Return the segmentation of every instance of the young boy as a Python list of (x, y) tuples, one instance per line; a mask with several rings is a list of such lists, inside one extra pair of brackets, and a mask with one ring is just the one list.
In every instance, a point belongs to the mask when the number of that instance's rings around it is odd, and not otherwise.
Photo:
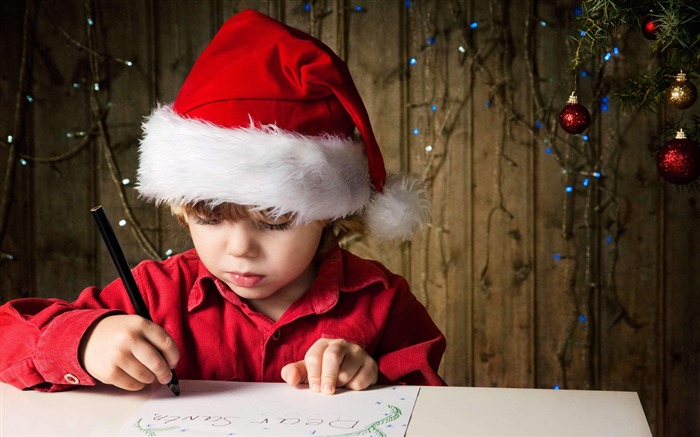
[(174, 368), (180, 379), (259, 381), (285, 381), (291, 385), (308, 384), (312, 391), (333, 394), (338, 386), (361, 390), (375, 383), (396, 384), (445, 385), (436, 372), (445, 348), (445, 339), (402, 279), (376, 262), (359, 258), (337, 247), (340, 237), (367, 229), (382, 239), (406, 239), (427, 220), (428, 205), (422, 185), (410, 175), (388, 177), (365, 108), (344, 62), (320, 41), (250, 9), (230, 18), (199, 57), (173, 105), (157, 108), (144, 125), (144, 136), (139, 151), (139, 192), (159, 204), (168, 204), (191, 235), (195, 248), (162, 262), (144, 261), (132, 271), (153, 319), (152, 323), (136, 315), (120, 279), (101, 289), (87, 287), (73, 303), (50, 299), (19, 299), (0, 306), (0, 379), (17, 387), (53, 391), (79, 385), (94, 385), (96, 380), (134, 391), (154, 382), (169, 383)]

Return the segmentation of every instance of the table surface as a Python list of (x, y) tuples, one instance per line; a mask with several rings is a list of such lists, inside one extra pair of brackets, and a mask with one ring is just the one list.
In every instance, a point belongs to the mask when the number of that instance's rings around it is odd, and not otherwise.
[[(632, 392), (457, 387), (421, 387), (407, 431), (406, 436), (652, 436), (637, 394)], [(149, 399), (152, 389), (137, 392), (127, 392), (103, 385), (64, 392), (50, 393), (22, 391), (0, 382), (0, 436), (35, 435), (114, 435), (131, 415)]]

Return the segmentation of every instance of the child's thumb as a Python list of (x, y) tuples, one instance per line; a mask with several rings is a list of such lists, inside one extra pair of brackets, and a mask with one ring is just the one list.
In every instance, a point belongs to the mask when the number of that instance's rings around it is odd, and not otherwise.
[(286, 364), (281, 370), (281, 376), (284, 381), (291, 385), (296, 385), (309, 382), (307, 380), (307, 370), (303, 360), (297, 362)]

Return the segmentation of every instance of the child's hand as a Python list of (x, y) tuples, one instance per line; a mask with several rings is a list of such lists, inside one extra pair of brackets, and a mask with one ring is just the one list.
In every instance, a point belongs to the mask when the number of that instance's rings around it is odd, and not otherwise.
[(80, 344), (80, 361), (88, 373), (96, 379), (104, 383), (114, 385), (125, 390), (139, 390), (157, 380), (162, 384), (167, 384), (172, 378), (171, 368), (174, 368), (179, 359), (179, 352), (173, 339), (166, 331), (156, 324), (136, 315), (116, 315), (106, 317), (95, 323), (85, 334)]
[(329, 339), (323, 338), (316, 341), (307, 352), (304, 360), (288, 364), (281, 369), (281, 376), (289, 385), (296, 385), (307, 382), (312, 391), (332, 395), (337, 387), (345, 387), (355, 390), (362, 390), (376, 383), (378, 376), (378, 369), (376, 361), (360, 346), (341, 339)]

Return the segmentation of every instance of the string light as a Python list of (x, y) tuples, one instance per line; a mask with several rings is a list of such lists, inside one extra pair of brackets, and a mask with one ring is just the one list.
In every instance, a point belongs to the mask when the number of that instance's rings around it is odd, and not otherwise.
[(92, 18), (88, 18), (87, 20), (87, 24), (90, 26), (93, 26), (94, 24), (94, 20)]
[(432, 145), (428, 145), (425, 147), (425, 151), (429, 153), (432, 152), (433, 149)]
[(8, 135), (7, 137), (7, 141), (8, 143), (12, 143), (13, 141), (13, 137), (12, 135)]
[(169, 257), (170, 256), (173, 254), (173, 250), (172, 249), (168, 249), (165, 251), (165, 255)]
[(409, 59), (409, 65), (413, 66), (414, 65), (417, 63), (417, 59), (414, 57), (413, 57)]
[(27, 102), (32, 103), (34, 99), (33, 98), (31, 95), (26, 95), (26, 98)]
[(127, 222), (125, 219), (121, 219), (118, 223), (119, 226), (122, 227), (126, 226)]
[(427, 38), (427, 43), (430, 45), (434, 45), (436, 40), (434, 36), (429, 36), (428, 40)]
[(130, 184), (130, 182), (131, 182), (129, 178), (124, 178), (122, 181), (122, 185), (126, 185), (125, 186)]
[(585, 315), (579, 315), (578, 320), (582, 323), (586, 323), (587, 319)]
[(583, 141), (587, 141), (589, 140), (589, 136), (588, 135), (584, 135), (581, 137)]
[(553, 257), (555, 261), (560, 261), (561, 259), (561, 254), (559, 253), (555, 253), (554, 252)]
[(473, 21), (470, 25), (471, 30), (472, 29), (476, 29), (478, 27), (478, 23), (477, 21)]
[(23, 166), (26, 166), (27, 165), (27, 161), (25, 159), (21, 158), (20, 160), (20, 164)]
[(553, 389), (556, 390), (560, 390), (560, 385), (556, 384), (557, 385), (554, 385)]
[(590, 179), (586, 178), (582, 181), (582, 185), (585, 187), (587, 187), (589, 184), (589, 180)]
[(416, 135), (418, 135), (420, 132), (419, 128), (414, 128), (413, 130), (413, 134)]
[(438, 106), (434, 104), (431, 106), (431, 110), (434, 112), (436, 112), (438, 108)]
[(565, 189), (566, 192), (569, 193), (573, 192), (574, 190), (573, 186), (566, 186)]
[(463, 46), (459, 46), (458, 49), (461, 53), (465, 53), (466, 51), (466, 50)]
[(535, 128), (537, 129), (541, 129), (543, 124), (542, 123), (541, 121), (536, 121), (534, 125)]

